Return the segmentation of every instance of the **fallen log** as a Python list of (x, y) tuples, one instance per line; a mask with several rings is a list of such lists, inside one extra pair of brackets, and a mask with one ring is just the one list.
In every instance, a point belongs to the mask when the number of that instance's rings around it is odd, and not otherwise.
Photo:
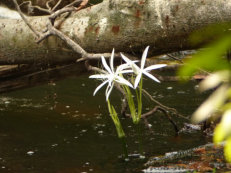
[[(149, 55), (155, 55), (175, 51), (196, 48), (188, 43), (188, 38), (191, 33), (208, 25), (220, 22), (231, 22), (230, 0), (221, 1), (217, 0), (212, 1), (208, 0), (189, 0), (181, 1), (175, 0), (171, 1), (167, 0), (115, 0), (113, 1), (104, 1), (99, 4), (82, 10), (78, 12), (73, 12), (72, 15), (63, 22), (59, 29), (83, 48), (90, 53), (96, 53), (111, 52), (113, 46), (117, 52), (124, 52), (136, 54), (141, 53), (146, 46), (150, 45)], [(55, 37), (50, 37), (39, 44), (35, 43), (36, 38), (31, 31), (22, 20), (6, 19), (0, 19), (0, 64), (26, 64), (41, 63), (45, 61), (51, 64), (72, 62), (81, 57), (80, 55), (75, 53), (59, 39)], [(31, 24), (39, 31), (46, 29), (48, 16), (42, 17), (28, 17)]]

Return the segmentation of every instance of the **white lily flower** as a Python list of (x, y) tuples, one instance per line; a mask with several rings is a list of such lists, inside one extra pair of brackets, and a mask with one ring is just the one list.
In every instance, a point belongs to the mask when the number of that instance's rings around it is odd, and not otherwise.
[(113, 65), (114, 57), (114, 49), (113, 49), (110, 60), (110, 67), (108, 66), (106, 61), (104, 57), (103, 56), (101, 57), (102, 63), (103, 65), (106, 70), (104, 74), (100, 74), (92, 75), (88, 78), (103, 79), (103, 83), (100, 84), (95, 90), (93, 94), (94, 96), (98, 91), (98, 90), (104, 86), (104, 85), (108, 83), (108, 87), (107, 85), (105, 96), (106, 94), (106, 99), (107, 101), (109, 97), (114, 85), (114, 82), (120, 83), (121, 84), (126, 85), (133, 88), (132, 84), (128, 81), (122, 77), (121, 78), (120, 74), (129, 73), (132, 71), (130, 70), (125, 70), (123, 69), (127, 69), (128, 65), (127, 64), (123, 64), (117, 67), (116, 71), (114, 71), (114, 63)]
[(145, 74), (146, 76), (159, 83), (160, 81), (155, 77), (151, 74), (148, 72), (155, 69), (161, 68), (165, 66), (166, 66), (166, 64), (162, 64), (152, 65), (146, 68), (144, 68), (147, 55), (149, 47), (148, 45), (142, 55), (141, 64), (141, 66), (139, 67), (132, 61), (125, 56), (121, 54), (122, 58), (126, 61), (126, 63), (130, 65), (134, 73), (137, 75), (135, 80), (134, 87), (134, 88), (138, 88), (137, 87), (140, 81), (142, 74)]

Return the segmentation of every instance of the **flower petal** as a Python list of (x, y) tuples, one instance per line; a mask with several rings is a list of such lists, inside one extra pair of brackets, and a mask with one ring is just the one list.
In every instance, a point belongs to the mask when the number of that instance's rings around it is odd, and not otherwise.
[(131, 60), (121, 53), (120, 53), (122, 58), (127, 64), (131, 64), (133, 62)]
[(108, 81), (107, 79), (106, 81), (105, 81), (98, 86), (95, 90), (93, 94), (93, 96), (96, 94), (99, 89), (105, 85)]
[(166, 66), (166, 64), (155, 64), (157, 65), (152, 65), (146, 68), (145, 67), (145, 71), (150, 71), (156, 69), (161, 68)]
[(114, 83), (111, 84), (113, 85), (109, 86), (109, 84), (106, 90), (106, 99), (107, 101), (109, 97), (114, 85)]
[(145, 71), (143, 71), (143, 75), (144, 74), (153, 80), (159, 83), (161, 82), (155, 77), (149, 73)]
[(108, 75), (104, 74), (95, 74), (97, 75), (93, 75), (89, 76), (89, 78), (102, 79), (108, 78)]
[(121, 56), (126, 63), (130, 66), (135, 74), (138, 74), (140, 69), (135, 63), (140, 61), (134, 60), (136, 61), (133, 61), (129, 59), (121, 53)]
[(131, 87), (132, 88), (133, 88), (132, 84), (128, 81), (122, 77), (118, 76), (117, 77), (116, 82), (118, 82), (118, 83), (126, 85)]
[(140, 81), (142, 74), (143, 73), (139, 73), (136, 78), (135, 80), (134, 87), (136, 89)]
[(113, 48), (110, 60), (110, 63), (111, 71), (114, 72), (114, 63), (113, 65), (114, 57), (114, 48)]
[(106, 61), (104, 57), (102, 55), (101, 58), (104, 68), (108, 71), (108, 73), (112, 74), (112, 72), (109, 66), (108, 66)]
[(149, 47), (150, 46), (147, 46), (142, 55), (141, 63), (141, 67), (139, 68), (143, 69), (145, 64), (146, 59)]

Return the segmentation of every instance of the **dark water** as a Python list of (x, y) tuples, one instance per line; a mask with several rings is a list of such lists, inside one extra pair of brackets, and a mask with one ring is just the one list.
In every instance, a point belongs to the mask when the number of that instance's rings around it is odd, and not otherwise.
[[(131, 158), (129, 162), (125, 162), (121, 157), (123, 153), (121, 142), (118, 140), (114, 126), (108, 114), (103, 90), (93, 97), (92, 94), (97, 85), (94, 80), (88, 80), (88, 74), (80, 77), (67, 79), (59, 82), (6, 94), (0, 96), (0, 172), (33, 173), (79, 173), (83, 172), (106, 173), (120, 173), (141, 172), (143, 164), (146, 160), (142, 160), (137, 158)], [(174, 131), (171, 125), (161, 113), (157, 113), (147, 120), (152, 124), (152, 130), (148, 130), (142, 122), (142, 144), (146, 158), (164, 153), (181, 149), (187, 149), (208, 142), (206, 138), (199, 133), (187, 134), (182, 134), (176, 138), (174, 136)], [(196, 94), (194, 89), (197, 83), (190, 83), (183, 85), (177, 83), (165, 82), (157, 84), (152, 81), (145, 81), (144, 85), (156, 99), (169, 106), (174, 107), (181, 113), (189, 117), (192, 112), (203, 100), (202, 96)], [(130, 119), (122, 119), (122, 123), (126, 132), (128, 149), (129, 154), (134, 154), (138, 153), (138, 136), (137, 132), (133, 126)], [(116, 109), (120, 111), (119, 94), (114, 90), (111, 99), (118, 103)], [(144, 106), (144, 110), (149, 110), (154, 105), (147, 101)], [(184, 119), (173, 117), (181, 128)]]

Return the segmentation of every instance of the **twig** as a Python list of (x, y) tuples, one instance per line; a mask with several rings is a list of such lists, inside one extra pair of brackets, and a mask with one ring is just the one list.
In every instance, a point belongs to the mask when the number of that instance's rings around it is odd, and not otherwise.
[(142, 90), (145, 95), (151, 100), (163, 109), (167, 111), (169, 111), (178, 116), (184, 119), (189, 120), (188, 118), (178, 113), (176, 109), (168, 107), (162, 104), (151, 96), (144, 88), (143, 90)]
[(83, 1), (81, 0), (76, 0), (72, 2), (64, 7), (64, 8), (67, 7), (75, 6), (77, 4), (78, 5)]
[(155, 106), (153, 109), (148, 112), (141, 115), (141, 118), (146, 118), (154, 113), (159, 110), (160, 111), (164, 113), (167, 117), (170, 123), (173, 125), (176, 135), (178, 135), (179, 131), (179, 130), (176, 124), (173, 120), (169, 114), (169, 112), (164, 109), (163, 108), (159, 106)]
[(58, 6), (59, 6), (62, 1), (63, 0), (59, 0), (56, 4), (51, 10), (53, 13), (55, 11)]
[(50, 0), (46, 2), (46, 6), (48, 10), (51, 10), (51, 7), (49, 3), (53, 1), (54, 0)]
[(33, 6), (31, 1), (25, 1), (21, 3), (20, 6), (24, 5), (22, 4), (27, 4), (28, 5), (28, 9), (33, 9), (33, 8), (46, 13), (50, 14), (50, 10), (45, 8), (39, 7), (41, 6), (34, 5)]
[(31, 32), (32, 30), (34, 34), (35, 34), (39, 39), (41, 34), (33, 28), (33, 27), (28, 21), (22, 12), (17, 2), (17, 0), (13, 0), (13, 1), (18, 12), (23, 20), (31, 30)]
[(82, 0), (81, 5), (80, 3), (79, 7), (75, 10), (78, 11), (84, 8), (84, 6), (85, 8), (88, 3), (88, 0)]
[(180, 59), (176, 57), (171, 55), (172, 54), (166, 54), (167, 56), (173, 59), (178, 61), (183, 64), (184, 62)]

